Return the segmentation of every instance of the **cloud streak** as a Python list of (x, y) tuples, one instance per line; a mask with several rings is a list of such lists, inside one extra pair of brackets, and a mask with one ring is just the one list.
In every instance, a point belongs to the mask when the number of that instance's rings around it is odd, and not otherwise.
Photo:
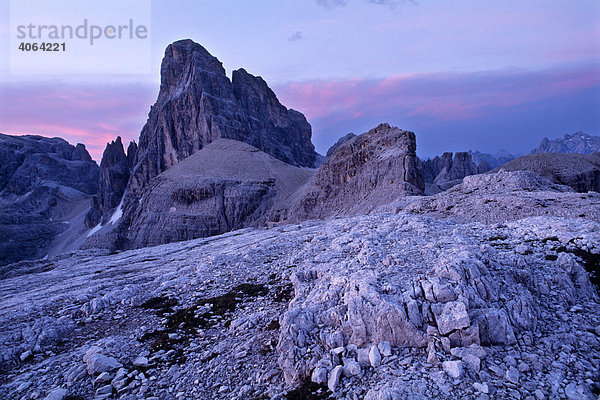
[(0, 109), (0, 132), (7, 134), (31, 134), (62, 137), (73, 144), (80, 142), (85, 144), (93, 158), (99, 161), (106, 144), (120, 134), (125, 144), (131, 140), (137, 140), (140, 131), (146, 120), (148, 111), (156, 96), (157, 88), (152, 85), (130, 84), (121, 85), (63, 84), (47, 83), (43, 84), (3, 83), (0, 87), (0, 101), (3, 105)]
[(328, 80), (287, 84), (277, 88), (277, 92), (285, 104), (289, 104), (305, 112), (309, 118), (324, 118), (335, 115), (348, 119), (365, 114), (376, 116), (394, 112), (409, 116), (419, 115), (440, 120), (459, 120), (483, 116), (495, 108), (515, 106), (562, 95), (596, 86), (600, 83), (600, 70), (595, 66), (591, 66), (561, 70), (533, 71), (504, 71), (458, 74), (412, 74), (379, 79)]
[[(316, 145), (322, 149), (347, 131), (350, 126), (357, 134), (369, 128), (369, 124), (385, 121), (404, 124), (402, 127), (416, 129), (439, 128), (439, 135), (443, 135), (445, 127), (492, 119), (500, 113), (512, 112), (519, 108), (527, 109), (530, 105), (546, 101), (563, 99), (587, 91), (597, 93), (586, 100), (588, 105), (600, 107), (600, 70), (596, 64), (538, 71), (512, 70), (455, 74), (446, 73), (436, 74), (411, 74), (378, 79), (327, 80), (292, 83), (275, 88), (282, 103), (304, 112), (314, 128)], [(530, 117), (533, 123), (539, 115), (532, 112)], [(587, 122), (581, 121), (582, 126)]]

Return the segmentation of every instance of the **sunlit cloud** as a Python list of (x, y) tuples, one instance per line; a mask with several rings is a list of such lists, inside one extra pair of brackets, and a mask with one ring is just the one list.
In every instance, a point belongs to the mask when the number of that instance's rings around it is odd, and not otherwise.
[[(572, 97), (587, 92), (585, 99), (578, 98), (586, 109), (600, 107), (600, 70), (596, 63), (541, 71), (510, 70), (470, 73), (411, 74), (378, 79), (327, 80), (291, 83), (274, 88), (283, 104), (304, 112), (313, 126), (313, 141), (322, 153), (341, 136), (349, 131), (360, 133), (380, 122), (398, 123), (403, 128), (417, 131), (417, 136), (429, 138), (430, 143), (423, 147), (426, 151), (444, 151), (443, 144), (449, 136), (457, 135), (455, 140), (444, 143), (456, 145), (463, 150), (478, 145), (482, 133), (509, 129), (517, 135), (531, 134), (531, 138), (526, 139), (532, 143), (538, 142), (544, 136), (568, 133), (560, 130), (567, 126), (577, 130), (592, 126), (596, 130), (588, 133), (599, 134), (598, 118), (589, 112), (582, 118), (579, 112), (573, 110)], [(564, 107), (563, 126), (556, 126), (556, 132), (538, 133), (543, 130), (548, 130), (547, 122), (557, 117), (556, 107)], [(508, 145), (491, 136), (486, 145), (493, 145), (496, 149)], [(503, 118), (501, 129), (498, 119), (501, 114)], [(518, 144), (519, 139), (515, 138), (514, 145)]]
[(384, 116), (391, 112), (408, 116), (417, 115), (443, 120), (458, 120), (483, 116), (498, 107), (507, 107), (524, 104), (558, 96), (593, 87), (600, 83), (600, 70), (596, 65), (560, 70), (528, 71), (515, 70), (459, 74), (416, 74), (377, 79), (365, 79), (337, 80), (291, 83), (277, 88), (277, 92), (284, 103), (303, 111), (310, 118), (324, 118), (341, 112), (345, 118), (352, 119), (354, 115), (369, 114), (373, 116)]
[(94, 159), (99, 161), (106, 144), (120, 135), (125, 145), (132, 140), (137, 140), (141, 129), (147, 118), (147, 114), (157, 92), (157, 88), (152, 85), (130, 84), (118, 85), (69, 84), (29, 84), (5, 83), (0, 86), (0, 132), (7, 134), (30, 134), (61, 137), (73, 144), (84, 143)]

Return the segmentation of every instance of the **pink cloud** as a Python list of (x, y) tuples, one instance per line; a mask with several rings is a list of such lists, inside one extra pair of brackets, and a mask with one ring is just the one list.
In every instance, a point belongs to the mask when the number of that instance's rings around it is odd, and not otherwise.
[(304, 112), (309, 119), (346, 118), (351, 120), (360, 118), (365, 115), (377, 116), (395, 113), (399, 116), (420, 116), (442, 120), (455, 121), (484, 116), (498, 108), (511, 107), (573, 93), (596, 86), (600, 83), (600, 71), (596, 65), (582, 67), (540, 71), (523, 71), (519, 70), (456, 74), (416, 74), (390, 77), (382, 79), (368, 79), (338, 80), (292, 83), (275, 88), (283, 103)]
[(147, 118), (147, 113), (156, 96), (157, 88), (153, 85), (130, 84), (118, 85), (96, 85), (54, 84), (50, 83), (33, 85), (28, 84), (6, 83), (0, 86), (0, 132), (7, 134), (30, 134), (61, 137), (73, 144), (83, 142), (94, 159), (99, 161), (106, 144), (120, 135), (125, 145), (132, 140), (137, 140), (141, 129)]

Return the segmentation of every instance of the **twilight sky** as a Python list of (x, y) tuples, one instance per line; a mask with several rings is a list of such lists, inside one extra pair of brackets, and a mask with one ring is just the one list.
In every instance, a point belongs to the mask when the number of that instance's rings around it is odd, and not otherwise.
[[(11, 27), (10, 1), (0, 1), (0, 133), (61, 136), (72, 143), (83, 142), (98, 161), (107, 141), (120, 134), (126, 142), (137, 138), (158, 91), (160, 62), (166, 46), (177, 39), (190, 38), (200, 43), (222, 61), (228, 73), (240, 66), (265, 79), (283, 104), (303, 112), (313, 127), (313, 142), (321, 153), (346, 132), (362, 133), (383, 121), (417, 133), (418, 155), (427, 157), (446, 151), (476, 150), (494, 152), (502, 148), (515, 153), (528, 153), (545, 136), (553, 138), (580, 130), (591, 134), (600, 135), (600, 3), (596, 0), (504, 1), (416, 0), (250, 0), (151, 0), (151, 54), (148, 68), (138, 74), (97, 73), (17, 73), (9, 68)], [(135, 53), (122, 51), (118, 55), (103, 54), (100, 46), (90, 48), (108, 64), (140, 62)], [(111, 21), (113, 9), (94, 17)]]

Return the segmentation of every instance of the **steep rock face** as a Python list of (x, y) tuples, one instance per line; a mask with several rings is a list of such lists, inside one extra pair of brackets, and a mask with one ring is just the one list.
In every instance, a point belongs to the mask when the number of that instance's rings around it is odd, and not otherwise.
[(232, 230), (254, 225), (263, 219), (268, 210), (276, 203), (284, 199), (308, 180), (314, 172), (287, 164), (243, 142), (225, 139), (219, 139), (156, 177), (143, 191), (133, 211), (125, 214), (120, 222), (117, 243), (120, 248), (135, 248), (215, 235)]
[[(458, 152), (454, 155), (450, 152), (445, 152), (441, 157), (437, 156), (433, 159), (429, 159), (423, 162), (422, 165), (425, 183), (434, 183), (437, 185), (442, 185), (449, 182), (460, 180), (466, 176), (473, 175), (478, 173), (478, 168), (473, 161), (471, 152)], [(482, 168), (484, 170), (485, 164)], [(488, 169), (483, 172), (487, 172)]]
[(135, 195), (155, 176), (219, 138), (227, 138), (246, 142), (289, 164), (313, 168), (316, 155), (311, 140), (311, 127), (301, 113), (286, 109), (279, 101), (261, 78), (250, 75), (244, 70), (233, 71), (233, 82), (229, 80), (220, 61), (201, 46), (190, 40), (182, 40), (167, 46), (161, 68), (161, 86), (157, 101), (152, 107), (147, 122), (140, 135), (139, 146), (128, 192)]
[(92, 194), (96, 192), (99, 173), (98, 166), (93, 162), (84, 145), (80, 144), (74, 146), (62, 139), (28, 135), (22, 136), (12, 136), (0, 134), (0, 190), (20, 195), (25, 194), (37, 184), (46, 180), (77, 189), (85, 194)]
[(434, 184), (441, 185), (453, 181), (459, 180), (467, 176), (477, 174), (477, 168), (473, 162), (469, 152), (457, 152), (448, 165), (443, 165), (443, 167), (434, 180)]
[(262, 78), (251, 75), (243, 69), (237, 69), (232, 75), (233, 94), (247, 118), (241, 137), (227, 137), (243, 141), (291, 165), (302, 166), (311, 168), (315, 166), (316, 154), (311, 139), (312, 129), (303, 114), (292, 109), (288, 109), (280, 103), (274, 93)]
[(12, 136), (0, 134), (0, 237), (4, 238), (0, 244), (0, 265), (27, 259), (42, 257), (48, 253), (49, 248), (58, 235), (67, 229), (74, 218), (89, 207), (91, 195), (95, 193), (98, 185), (99, 169), (82, 144), (74, 146), (59, 138), (48, 138), (37, 136)]
[(590, 154), (600, 152), (600, 136), (594, 136), (588, 135), (582, 132), (577, 132), (573, 134), (567, 134), (562, 138), (551, 140), (545, 138), (541, 141), (540, 146), (532, 151), (532, 154), (547, 153), (571, 153)]
[(128, 146), (127, 151), (127, 161), (130, 168), (131, 169), (132, 169), (135, 163), (135, 159), (138, 147), (135, 141), (131, 141)]
[(520, 157), (505, 164), (499, 168), (509, 171), (526, 170), (548, 178), (555, 183), (569, 186), (578, 192), (584, 192), (593, 191), (600, 192), (600, 153), (590, 154), (589, 155), (579, 154), (541, 153)]
[(296, 221), (359, 212), (363, 212), (390, 201), (396, 197), (423, 193), (424, 187), (422, 173), (417, 164), (415, 135), (411, 132), (401, 130), (386, 124), (381, 124), (375, 128), (339, 146), (327, 161), (322, 165), (312, 181), (307, 185), (287, 209), (275, 210), (273, 217), (274, 221), (283, 220)]
[(477, 174), (482, 174), (487, 172), (491, 170), (492, 169), (490, 165), (489, 165), (487, 161), (483, 160), (477, 166)]
[(357, 136), (353, 133), (349, 133), (339, 139), (336, 143), (329, 148), (326, 154), (326, 157), (330, 157), (338, 147), (352, 139), (356, 137)]
[(472, 159), (474, 163), (478, 166), (485, 161), (489, 166), (491, 170), (517, 157), (505, 150), (501, 150), (493, 154), (484, 153), (477, 151), (472, 152)]
[(98, 190), (98, 195), (94, 198), (94, 202), (92, 208), (86, 217), (86, 225), (91, 228), (102, 221), (106, 222), (114, 210), (120, 203), (128, 183), (136, 149), (135, 142), (131, 142), (128, 148), (128, 155), (125, 154), (120, 136), (114, 141), (108, 143), (104, 151), (100, 166), (100, 180)]
[(451, 168), (453, 155), (451, 152), (444, 152), (441, 157), (436, 155), (433, 159), (429, 159), (421, 162), (424, 178), (424, 183), (433, 183), (436, 178), (440, 173), (443, 169), (447, 169)]

